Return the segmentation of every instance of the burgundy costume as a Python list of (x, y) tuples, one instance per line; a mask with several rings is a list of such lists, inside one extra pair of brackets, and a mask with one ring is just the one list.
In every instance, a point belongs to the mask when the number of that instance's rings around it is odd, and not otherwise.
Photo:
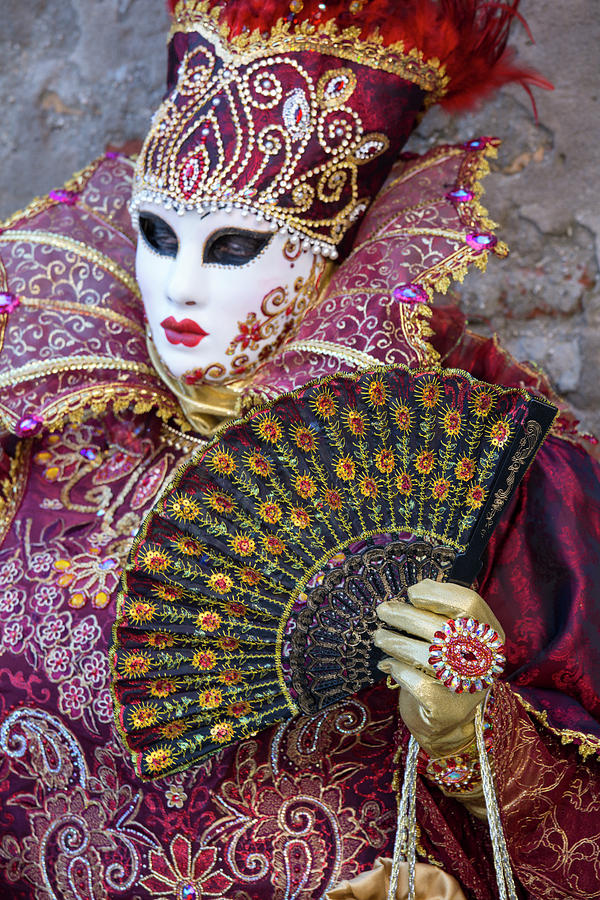
[[(396, 712), (396, 694), (381, 683), (315, 716), (297, 718), (222, 753), (197, 768), (149, 784), (140, 782), (113, 726), (108, 654), (117, 584), (133, 536), (164, 482), (199, 443), (183, 426), (175, 399), (157, 378), (145, 352), (142, 305), (134, 282), (134, 237), (126, 208), (133, 168), (128, 159), (109, 153), (66, 187), (12, 218), (0, 233), (0, 358), (2, 437), (0, 500), (0, 705), (0, 896), (41, 900), (98, 900), (124, 898), (316, 900), (343, 878), (350, 878), (392, 853), (396, 822), (395, 757), (409, 737)], [(599, 570), (600, 468), (565, 413), (539, 453), (489, 546), (478, 589), (506, 629), (508, 666), (495, 694), (493, 761), (498, 799), (511, 859), (524, 898), (593, 897), (600, 882), (600, 616), (596, 601)], [(356, 251), (339, 270), (323, 303), (310, 313), (295, 341), (257, 374), (257, 385), (278, 393), (317, 375), (359, 367), (363, 355), (386, 362), (421, 363), (438, 353), (445, 366), (466, 369), (480, 379), (547, 390), (537, 375), (508, 358), (495, 344), (469, 335), (456, 308), (439, 308), (431, 317), (406, 295), (390, 299), (393, 285), (413, 285), (425, 292), (482, 256), (466, 236), (489, 233), (474, 191), (488, 140), (401, 162), (360, 228)], [(424, 779), (418, 779), (418, 856), (454, 874), (469, 899), (492, 900), (497, 890), (486, 826)], [(360, 319), (340, 301), (349, 278), (365, 293)], [(449, 195), (460, 188), (472, 196), (460, 203)]]

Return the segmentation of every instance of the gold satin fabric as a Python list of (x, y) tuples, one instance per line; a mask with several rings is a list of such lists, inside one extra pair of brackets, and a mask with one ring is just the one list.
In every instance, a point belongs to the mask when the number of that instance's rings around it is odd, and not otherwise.
[[(362, 873), (351, 881), (342, 882), (325, 894), (326, 900), (387, 900), (392, 866), (392, 860), (388, 858), (378, 858), (372, 871)], [(467, 900), (456, 879), (436, 867), (426, 864), (417, 863), (415, 876), (416, 900)], [(408, 866), (405, 862), (401, 867), (396, 900), (408, 900)]]
[(204, 384), (186, 385), (184, 381), (171, 375), (162, 361), (148, 332), (146, 342), (151, 361), (159, 376), (176, 396), (186, 419), (198, 434), (208, 438), (212, 437), (222, 425), (232, 422), (243, 414), (243, 404), (241, 395), (227, 386)]

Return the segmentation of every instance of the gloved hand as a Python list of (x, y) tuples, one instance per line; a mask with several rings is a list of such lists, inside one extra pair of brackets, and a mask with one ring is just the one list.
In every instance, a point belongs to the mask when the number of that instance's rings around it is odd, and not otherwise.
[(388, 655), (379, 665), (380, 669), (390, 675), (400, 686), (399, 710), (404, 722), (423, 750), (433, 759), (451, 756), (470, 744), (475, 736), (474, 721), (476, 708), (486, 697), (487, 691), (454, 693), (435, 677), (433, 668), (429, 663), (429, 646), (436, 641), (435, 632), (440, 631), (449, 619), (466, 618), (471, 617), (494, 628), (504, 642), (504, 632), (499, 622), (483, 599), (473, 590), (452, 583), (440, 583), (428, 579), (408, 588), (408, 595), (412, 605), (399, 601), (381, 603), (376, 612), (386, 627), (378, 628), (374, 636), (375, 644)]

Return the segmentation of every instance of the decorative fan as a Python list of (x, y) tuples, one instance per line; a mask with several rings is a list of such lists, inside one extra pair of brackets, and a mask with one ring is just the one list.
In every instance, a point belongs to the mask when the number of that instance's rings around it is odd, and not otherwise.
[(299, 712), (314, 712), (381, 678), (370, 633), (376, 628), (375, 607), (385, 599), (405, 596), (406, 587), (425, 577), (470, 583), (478, 571), (481, 554), (502, 510), (534, 456), (555, 415), (555, 408), (521, 390), (508, 390), (478, 382), (462, 372), (398, 367), (316, 381), (231, 425), (182, 467), (146, 520), (132, 550), (118, 602), (112, 657), (115, 702), (120, 728), (142, 777), (157, 777), (188, 766), (223, 747)]

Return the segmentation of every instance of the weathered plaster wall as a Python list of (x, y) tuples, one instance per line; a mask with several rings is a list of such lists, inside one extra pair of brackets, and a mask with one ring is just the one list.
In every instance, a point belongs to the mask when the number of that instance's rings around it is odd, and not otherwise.
[[(585, 426), (600, 431), (600, 286), (598, 275), (600, 208), (596, 198), (596, 183), (600, 169), (600, 136), (598, 50), (600, 43), (600, 7), (597, 0), (572, 0), (567, 4), (522, 0), (522, 7), (537, 43), (532, 45), (521, 27), (515, 27), (514, 41), (523, 59), (555, 82), (554, 92), (535, 91), (539, 119), (536, 125), (527, 96), (518, 88), (507, 88), (482, 111), (456, 121), (432, 110), (411, 142), (411, 149), (420, 150), (441, 140), (460, 140), (480, 134), (495, 134), (505, 141), (486, 183), (485, 202), (512, 251), (508, 261), (491, 261), (486, 277), (474, 272), (459, 290), (475, 331), (497, 332), (505, 345), (519, 358), (537, 362), (548, 372), (557, 388), (578, 411)], [(2, 24), (0, 35), (2, 122), (0, 129), (0, 217), (56, 186), (104, 150), (107, 143), (119, 144), (143, 136), (162, 91), (167, 20), (162, 0), (28, 0), (24, 3), (1, 0)]]

